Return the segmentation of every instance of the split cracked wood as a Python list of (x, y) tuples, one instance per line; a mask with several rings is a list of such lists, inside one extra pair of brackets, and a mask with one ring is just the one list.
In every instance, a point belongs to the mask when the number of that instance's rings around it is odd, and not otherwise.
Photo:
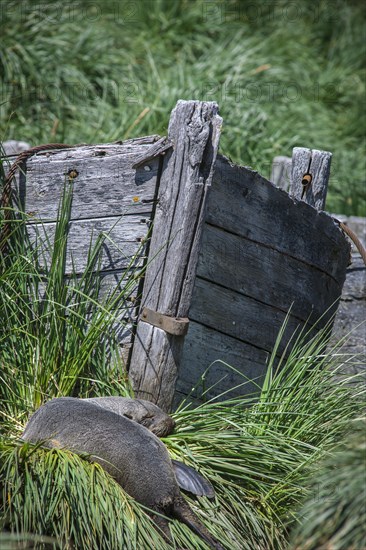
[[(159, 196), (155, 217), (142, 299), (142, 306), (168, 316), (180, 318), (187, 317), (192, 295), (205, 210), (207, 190), (211, 184), (218, 147), (222, 120), (218, 115), (218, 105), (212, 102), (179, 101), (172, 113), (169, 125), (168, 138), (173, 144), (173, 150), (168, 151), (165, 157), (160, 181)], [(129, 375), (137, 397), (153, 400), (165, 411), (170, 410), (174, 395), (184, 337), (172, 335), (157, 327), (149, 324), (140, 319), (138, 325), (131, 359)]]
[(325, 206), (332, 154), (326, 151), (312, 150), (306, 148), (296, 147), (293, 150), (292, 163), (292, 180), (290, 188), (290, 195), (297, 200), (303, 200), (318, 210), (324, 210)]

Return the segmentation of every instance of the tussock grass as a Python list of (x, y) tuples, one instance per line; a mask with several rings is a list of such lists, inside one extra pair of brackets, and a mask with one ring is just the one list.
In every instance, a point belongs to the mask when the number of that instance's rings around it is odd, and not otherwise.
[(365, 392), (361, 377), (339, 376), (336, 383), (335, 374), (342, 372), (343, 364), (339, 364), (334, 370), (334, 355), (323, 355), (324, 342), (320, 336), (304, 345), (300, 340), (278, 370), (269, 365), (265, 384), (259, 397), (253, 401), (253, 397), (234, 399), (222, 403), (212, 402), (191, 410), (184, 407), (176, 413), (177, 434), (169, 437), (167, 443), (176, 458), (184, 456), (188, 462), (210, 478), (223, 502), (222, 512), (234, 527), (233, 532), (228, 529), (227, 548), (236, 541), (230, 541), (230, 532), (235, 533), (235, 525), (241, 524), (239, 539), (243, 548), (286, 548), (287, 531), (298, 519), (295, 512), (299, 504), (310, 491), (307, 484), (309, 474), (319, 459), (332, 453), (334, 447), (349, 432), (349, 422), (364, 410)]
[[(117, 484), (96, 464), (91, 464), (77, 455), (62, 450), (53, 450), (46, 452), (42, 449), (25, 444), (8, 443), (3, 438), (0, 442), (0, 460), (1, 478), (0, 485), (2, 505), (1, 510), (1, 527), (17, 533), (34, 533), (40, 535), (51, 534), (47, 548), (124, 548), (131, 550), (138, 548), (169, 548), (165, 542), (152, 526), (152, 521), (142, 508), (123, 492)], [(36, 547), (43, 547), (41, 542), (35, 541)]]
[(2, 430), (20, 428), (23, 423), (26, 412), (34, 410), (51, 397), (103, 392), (105, 384), (109, 385), (109, 391), (122, 395), (128, 391), (125, 369), (121, 359), (117, 335), (127, 323), (126, 299), (137, 286), (142, 269), (133, 269), (134, 258), (118, 286), (105, 294), (103, 300), (99, 297), (100, 285), (99, 268), (102, 249), (107, 235), (100, 234), (89, 250), (86, 268), (80, 277), (75, 270), (67, 275), (66, 256), (69, 223), (72, 199), (72, 185), (66, 184), (61, 202), (53, 241), (40, 228), (36, 246), (31, 244), (25, 228), (26, 217), (19, 212), (12, 223), (13, 229), (9, 244), (9, 254), (0, 259), (0, 351), (1, 357), (0, 390)]
[[(194, 408), (184, 405), (174, 414), (177, 424), (176, 432), (164, 439), (172, 457), (182, 460), (196, 468), (214, 484), (217, 496), (215, 501), (189, 499), (191, 506), (226, 548), (245, 549), (281, 549), (287, 547), (288, 531), (302, 519), (295, 513), (306, 495), (311, 496), (313, 489), (309, 484), (308, 479), (318, 461), (330, 456), (349, 432), (350, 424), (364, 408), (365, 389), (350, 384), (357, 376), (336, 379), (330, 369), (332, 358), (317, 353), (319, 344), (325, 344), (318, 339), (309, 344), (298, 346), (278, 373), (269, 365), (267, 381), (258, 398), (237, 398), (222, 402), (213, 401)], [(2, 513), (2, 527), (16, 531), (41, 533), (64, 541), (77, 536), (78, 548), (98, 547), (102, 531), (106, 547), (115, 548), (116, 524), (120, 525), (119, 541), (123, 540), (127, 548), (151, 548), (151, 537), (156, 537), (155, 529), (138, 505), (130, 500), (116, 484), (100, 468), (66, 452), (36, 448), (3, 438), (1, 443), (0, 486), (7, 497)], [(174, 524), (173, 531), (177, 544), (197, 548), (205, 547), (184, 525)], [(132, 526), (138, 527), (139, 539), (132, 538)], [(40, 510), (49, 510), (46, 525)], [(67, 521), (59, 521), (66, 511)], [(90, 525), (97, 526), (91, 534)]]
[(98, 143), (155, 133), (165, 135), (170, 112), (178, 99), (201, 99), (218, 101), (225, 123), (221, 143), (222, 151), (239, 163), (250, 165), (268, 177), (274, 155), (291, 155), (292, 147), (299, 146), (329, 150), (334, 153), (327, 208), (331, 212), (360, 215), (365, 213), (365, 171), (364, 156), (365, 114), (363, 109), (365, 89), (364, 11), (360, 2), (322, 0), (315, 5), (309, 0), (288, 3), (283, 0), (259, 4), (237, 0), (210, 2), (203, 0), (143, 0), (135, 2), (96, 1), (83, 0), (70, 4), (26, 0), (2, 6), (2, 39), (0, 47), (0, 81), (2, 86), (0, 138), (28, 139), (33, 145), (52, 141)]
[(318, 548), (331, 548), (335, 550), (366, 548), (366, 418), (355, 419), (349, 426), (349, 433), (343, 442), (319, 464), (317, 464), (307, 486), (307, 490), (309, 495), (298, 512), (300, 523), (291, 535), (290, 549), (314, 550)]
[[(22, 216), (15, 217), (9, 255), (2, 260), (0, 275), (0, 416), (0, 541), (29, 541), (38, 548), (92, 548), (163, 549), (167, 547), (144, 509), (130, 498), (99, 466), (66, 451), (45, 449), (20, 442), (19, 436), (31, 412), (47, 399), (63, 395), (129, 395), (130, 389), (119, 358), (114, 309), (124, 304), (124, 299), (138, 279), (138, 273), (126, 278), (122, 287), (103, 298), (99, 296), (98, 269), (103, 234), (90, 249), (88, 266), (81, 278), (65, 275), (65, 261), (72, 192), (72, 187), (65, 186), (54, 242), (43, 241), (35, 248), (29, 244)], [(195, 407), (188, 401), (183, 403), (174, 414), (177, 424), (175, 433), (164, 439), (171, 456), (196, 468), (214, 484), (216, 500), (187, 498), (195, 512), (225, 548), (237, 550), (282, 550), (287, 546), (290, 532), (304, 521), (304, 514), (297, 512), (305, 497), (313, 497), (314, 486), (309, 482), (318, 463), (334, 455), (357, 419), (365, 413), (365, 389), (360, 377), (342, 375), (343, 363), (350, 361), (337, 346), (326, 354), (327, 330), (305, 343), (299, 335), (290, 352), (275, 366), (274, 360), (284, 327), (270, 359), (264, 384), (259, 394), (221, 401), (212, 400)], [(339, 515), (343, 527), (339, 539), (355, 545), (365, 533), (360, 523), (352, 535), (354, 514), (363, 514), (360, 497), (362, 486), (352, 482), (352, 513)], [(332, 467), (341, 486), (340, 503), (348, 502), (347, 481), (355, 464), (361, 473), (358, 448), (355, 457), (335, 459)], [(186, 527), (174, 521), (172, 530), (177, 547), (204, 549), (205, 545)], [(315, 531), (323, 541), (326, 533), (310, 519), (303, 536)]]

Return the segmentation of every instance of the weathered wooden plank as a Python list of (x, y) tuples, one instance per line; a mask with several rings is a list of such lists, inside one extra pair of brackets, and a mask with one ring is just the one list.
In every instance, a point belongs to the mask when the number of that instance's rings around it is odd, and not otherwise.
[[(157, 206), (150, 248), (150, 262), (146, 274), (142, 302), (142, 306), (164, 314), (176, 317), (186, 317), (190, 305), (195, 276), (199, 245), (204, 217), (207, 190), (211, 183), (222, 121), (216, 103), (192, 101), (179, 101), (172, 113), (169, 125), (168, 138), (173, 144), (173, 150), (165, 156), (159, 191), (159, 201)], [(147, 324), (140, 320), (138, 326), (131, 362), (130, 377), (137, 396), (151, 399), (165, 410), (170, 410), (173, 398), (184, 337), (168, 335), (162, 330)]]
[(111, 325), (111, 331), (115, 331), (118, 341), (122, 349), (130, 349), (132, 338), (132, 332), (133, 328), (131, 323), (130, 323), (128, 318), (126, 318), (122, 316)]
[[(139, 279), (134, 277), (134, 272), (122, 270), (118, 270), (114, 272), (102, 272), (95, 275), (94, 283), (99, 285), (99, 298), (102, 308), (109, 307), (111, 316), (124, 322), (128, 320), (129, 323), (133, 323), (137, 320), (138, 310)], [(68, 307), (70, 307), (84, 295), (78, 292), (80, 281), (80, 276), (70, 278), (66, 278), (65, 283), (68, 288), (70, 298), (68, 302)], [(46, 294), (46, 284), (42, 282), (39, 285), (39, 295), (42, 299)], [(118, 303), (113, 304), (114, 308), (109, 306), (118, 298)]]
[[(187, 395), (191, 394), (193, 399), (201, 400), (203, 391), (208, 390), (204, 397), (208, 399), (226, 392), (224, 398), (247, 394), (258, 391), (258, 387), (252, 380), (261, 385), (266, 371), (266, 364), (269, 354), (253, 346), (195, 322), (191, 321), (188, 333), (185, 340), (181, 363), (181, 367), (177, 385), (178, 401), (182, 394)], [(192, 392), (194, 386), (204, 374), (204, 384), (198, 384), (197, 388)]]
[(286, 156), (276, 156), (273, 160), (271, 171), (270, 181), (276, 186), (288, 191), (291, 185), (292, 159)]
[[(302, 201), (294, 202), (285, 191), (278, 189), (257, 173), (247, 168), (234, 165), (225, 157), (218, 155), (216, 162), (212, 188), (209, 196), (206, 221), (233, 233), (264, 244), (286, 255), (297, 259), (330, 275), (342, 286), (349, 254), (349, 246), (341, 232), (329, 215), (317, 211)], [(316, 235), (320, 236), (315, 242)]]
[(77, 177), (73, 178), (74, 194), (71, 215), (72, 219), (80, 219), (112, 216), (127, 213), (143, 214), (151, 212), (155, 189), (159, 160), (155, 159), (137, 170), (132, 169), (132, 164), (146, 149), (151, 141), (142, 144), (137, 140), (120, 145), (112, 144), (77, 147), (70, 149), (40, 153), (27, 159), (25, 172), (18, 176), (18, 191), (21, 206), (25, 212), (32, 212), (33, 216), (44, 221), (54, 221), (57, 217), (57, 210), (64, 183), (71, 170), (77, 171)]
[[(208, 281), (203, 280), (197, 277), (192, 299), (192, 304), (189, 315), (190, 319), (265, 351), (271, 352), (273, 348), (280, 329), (286, 317), (285, 313), (273, 307)], [(290, 316), (285, 333), (279, 348), (279, 353), (283, 352), (292, 335), (303, 327), (304, 323)]]
[[(74, 220), (70, 222), (69, 227), (66, 263), (66, 273), (82, 273), (87, 265), (88, 253), (101, 233), (107, 235), (102, 248), (100, 270), (107, 270), (126, 269), (133, 263), (134, 267), (141, 266), (145, 256), (145, 248), (142, 243), (146, 240), (149, 228), (148, 219), (139, 215), (128, 215), (124, 216), (85, 220)], [(48, 245), (42, 246), (48, 240), (53, 244), (56, 226), (55, 222), (40, 224), (29, 224), (27, 230), (33, 245), (48, 250)], [(49, 255), (45, 254), (45, 261), (49, 261)]]
[(149, 147), (147, 151), (138, 158), (133, 165), (133, 168), (137, 169), (142, 165), (148, 164), (151, 160), (156, 158), (162, 155), (164, 156), (167, 152), (173, 145), (166, 137), (162, 137), (155, 143)]
[(301, 320), (305, 321), (312, 310), (319, 317), (333, 304), (334, 296), (340, 295), (342, 289), (340, 284), (327, 274), (294, 258), (284, 257), (282, 253), (272, 248), (205, 223), (197, 272), (198, 276), (208, 280), (286, 312), (292, 307), (291, 314)]
[[(136, 309), (136, 303), (140, 281), (140, 270), (131, 270), (117, 269), (119, 270), (107, 271), (102, 271), (98, 273), (100, 280), (100, 297), (104, 299), (114, 293), (114, 295), (119, 292), (123, 292), (126, 297), (125, 303), (130, 312), (131, 309)], [(131, 314), (133, 318), (137, 315), (137, 311)]]
[[(295, 147), (293, 150), (292, 163), (292, 178), (290, 190), (290, 195), (297, 200), (303, 200), (308, 204), (319, 210), (324, 210), (325, 206), (332, 154), (329, 152), (316, 150), (316, 149), (311, 150), (306, 148)], [(306, 180), (309, 183), (305, 184)]]
[[(126, 268), (140, 267), (143, 261), (146, 246), (140, 241), (145, 241), (153, 208), (158, 166), (158, 160), (153, 160), (137, 171), (132, 169), (133, 162), (157, 140), (160, 136), (149, 136), (118, 144), (76, 147), (71, 149), (46, 152), (28, 158), (25, 166), (17, 179), (18, 196), (23, 209), (31, 215), (27, 230), (35, 245), (40, 246), (44, 238), (53, 243), (56, 224), (54, 223), (65, 180), (69, 171), (74, 170), (78, 174), (73, 179), (73, 200), (69, 227), (66, 272), (81, 275), (85, 269), (90, 244), (95, 242), (100, 232), (107, 235), (102, 248), (103, 252), (99, 266), (100, 298), (103, 300), (120, 289), (124, 294), (124, 298), (113, 313), (115, 320), (112, 327), (116, 332), (121, 344), (121, 352), (126, 360), (131, 348), (132, 331), (137, 315), (139, 278), (131, 280), (132, 272), (126, 272)], [(70, 278), (69, 283), (73, 287), (77, 282)], [(43, 260), (48, 263), (49, 259), (46, 253)], [(127, 288), (121, 288), (127, 283)]]

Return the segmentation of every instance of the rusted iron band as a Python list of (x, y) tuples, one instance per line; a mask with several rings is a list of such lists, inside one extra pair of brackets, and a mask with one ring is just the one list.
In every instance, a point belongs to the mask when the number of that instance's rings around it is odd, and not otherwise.
[(170, 334), (176, 336), (183, 336), (187, 333), (189, 324), (189, 318), (176, 318), (168, 316), (145, 307), (142, 312), (141, 320), (151, 325), (161, 329)]

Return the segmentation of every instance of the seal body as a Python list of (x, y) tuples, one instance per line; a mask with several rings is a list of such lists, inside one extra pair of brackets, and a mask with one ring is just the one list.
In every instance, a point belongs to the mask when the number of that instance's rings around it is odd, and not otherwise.
[(84, 400), (64, 397), (51, 400), (38, 409), (29, 421), (22, 436), (24, 440), (35, 443), (44, 440), (47, 446), (64, 448), (76, 452), (90, 454), (93, 461), (97, 462), (133, 497), (146, 506), (157, 510), (168, 508), (180, 493), (174, 474), (166, 447), (151, 431), (121, 415), (119, 415)]
[[(43, 442), (44, 446), (63, 448), (79, 453), (86, 453), (116, 480), (127, 493), (154, 512), (175, 517), (187, 525), (213, 548), (223, 550), (222, 546), (216, 541), (194, 513), (181, 495), (170, 457), (164, 444), (150, 430), (125, 416), (93, 403), (90, 400), (64, 397), (51, 400), (39, 408), (31, 417), (22, 435), (22, 439), (34, 443)], [(164, 532), (167, 539), (170, 540), (170, 533), (167, 520), (158, 515), (153, 515), (154, 519)]]
[(164, 437), (173, 432), (175, 424), (173, 418), (160, 409), (157, 405), (146, 400), (115, 396), (109, 397), (96, 397), (83, 399), (83, 401), (92, 403), (117, 414), (124, 416), (146, 427), (159, 437)]

